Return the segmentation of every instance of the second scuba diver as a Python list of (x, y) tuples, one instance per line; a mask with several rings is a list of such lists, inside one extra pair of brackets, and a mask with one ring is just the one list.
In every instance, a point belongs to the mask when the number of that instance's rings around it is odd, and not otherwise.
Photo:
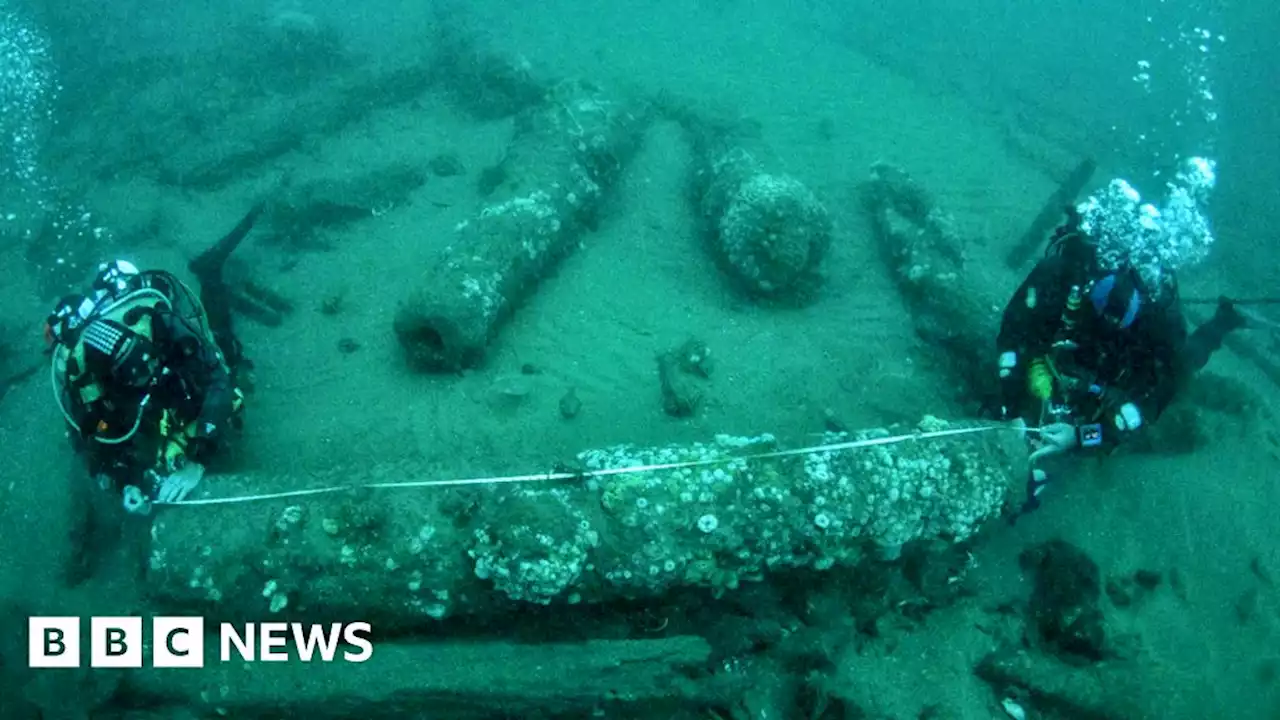
[(233, 330), (223, 268), (228, 257), (251, 230), (262, 209), (261, 204), (252, 209), (231, 232), (189, 265), (200, 284), (199, 297), (173, 274), (162, 270), (142, 270), (121, 259), (102, 264), (87, 294), (63, 297), (47, 320), (46, 337), (52, 345), (52, 384), (74, 445), (85, 456), (90, 476), (104, 489), (120, 494), (122, 506), (131, 513), (148, 513), (153, 504), (184, 500), (202, 480), (207, 462), (224, 446), (231, 428), (238, 425), (243, 399), (237, 376), (248, 366)]

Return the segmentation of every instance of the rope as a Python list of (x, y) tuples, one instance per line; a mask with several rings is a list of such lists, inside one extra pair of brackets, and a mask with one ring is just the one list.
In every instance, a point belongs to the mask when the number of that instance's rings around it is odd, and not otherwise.
[[(813, 446), (721, 458), (613, 468), (576, 473), (554, 472), (521, 475), (392, 482), (361, 483), (272, 493), (154, 503), (160, 506), (191, 506), (236, 504), (281, 499), (313, 496), (358, 490), (387, 490), (537, 482), (551, 482), (667, 470), (710, 466), (736, 461), (751, 461), (827, 452), (841, 452), (876, 446), (890, 445), (913, 441), (953, 437), (1010, 429), (1004, 425), (987, 425), (976, 427), (931, 431)], [(1039, 428), (1026, 428), (1026, 432), (1039, 432)]]

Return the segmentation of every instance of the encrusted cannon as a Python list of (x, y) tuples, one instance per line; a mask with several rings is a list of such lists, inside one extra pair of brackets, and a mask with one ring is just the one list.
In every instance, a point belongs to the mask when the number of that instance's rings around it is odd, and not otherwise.
[(412, 367), (431, 372), (451, 372), (478, 364), (501, 326), (561, 260), (578, 247), (583, 233), (597, 223), (603, 200), (625, 164), (638, 147), (649, 118), (647, 106), (610, 96), (588, 83), (567, 82), (554, 87), (546, 102), (522, 112), (516, 119), (516, 132), (501, 164), (492, 170), (500, 198), (484, 205), (475, 216), (459, 225), (452, 241), (417, 277), (414, 293), (401, 304), (394, 321), (395, 331)]
[(937, 204), (932, 195), (904, 170), (880, 162), (872, 168), (870, 180), (862, 186), (862, 200), (873, 227), (881, 253), (910, 309), (915, 333), (932, 347), (943, 349), (950, 358), (959, 387), (981, 396), (991, 391), (995, 376), (993, 349), (1002, 311), (1010, 292), (1003, 268), (984, 267), (982, 263), (966, 262), (967, 239), (958, 231), (954, 218)]
[[(149, 576), (150, 593), (165, 606), (236, 618), (361, 618), (388, 630), (406, 630), (435, 619), (500, 612), (524, 605), (595, 603), (660, 597), (679, 588), (701, 587), (718, 596), (772, 571), (815, 570), (893, 559), (907, 543), (939, 543), (938, 548), (968, 539), (1001, 511), (1027, 475), (1025, 446), (1015, 433), (926, 418), (918, 428), (865, 431), (855, 435), (827, 434), (823, 444), (857, 443), (859, 448), (779, 452), (774, 438), (718, 436), (711, 443), (654, 448), (617, 447), (580, 453), (580, 471), (552, 481), (484, 486), (474, 489), (377, 487), (289, 500), (166, 508), (154, 518)], [(299, 478), (256, 473), (224, 476), (208, 484), (222, 496), (299, 489)], [(328, 485), (363, 486), (424, 480), (418, 467), (389, 466), (333, 473)], [(953, 437), (929, 434), (972, 428)]]

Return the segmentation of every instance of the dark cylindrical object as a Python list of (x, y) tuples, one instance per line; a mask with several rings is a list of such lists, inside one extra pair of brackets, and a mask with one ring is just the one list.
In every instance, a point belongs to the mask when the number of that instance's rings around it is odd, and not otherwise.
[[(893, 559), (907, 542), (942, 548), (971, 536), (1022, 490), (1027, 471), (1025, 443), (1014, 433), (990, 430), (968, 435), (876, 445), (893, 430), (860, 434), (874, 446), (845, 452), (823, 450), (778, 457), (744, 458), (775, 449), (773, 438), (717, 436), (714, 443), (656, 448), (619, 447), (583, 452), (578, 459), (587, 471), (637, 467), (660, 468), (558, 483), (537, 482), (460, 491), (445, 488), (377, 489), (300, 499), (166, 509), (154, 519), (149, 580), (151, 596), (171, 608), (239, 618), (361, 618), (388, 632), (455, 615), (484, 615), (530, 605), (601, 603), (631, 598), (658, 598), (680, 588), (701, 587), (724, 594), (772, 569), (820, 569)], [(207, 484), (225, 495), (295, 489), (319, 483), (341, 486), (393, 481), (430, 480), (419, 467), (400, 467), (337, 473), (327, 480), (265, 475), (225, 475)], [(928, 417), (914, 432), (940, 430), (946, 424)], [(671, 463), (709, 462), (716, 464), (670, 468)], [(824, 442), (845, 442), (855, 438), (832, 434)]]
[(779, 171), (760, 142), (728, 131), (686, 122), (694, 130), (696, 165), (694, 197), (711, 249), (726, 272), (751, 296), (804, 302), (813, 297), (821, 283), (820, 266), (831, 243), (832, 223), (824, 205), (803, 183)]
[(501, 164), (489, 172), (501, 176), (501, 198), (485, 205), (472, 219), (460, 225), (454, 239), (416, 280), (414, 293), (400, 306), (393, 325), (412, 366), (423, 371), (447, 372), (477, 365), (501, 324), (555, 266), (578, 245), (581, 234), (594, 225), (602, 199), (639, 144), (648, 119), (647, 107), (605, 96), (599, 89), (583, 83), (567, 83), (557, 86), (542, 105), (526, 110), (516, 118), (516, 133)]

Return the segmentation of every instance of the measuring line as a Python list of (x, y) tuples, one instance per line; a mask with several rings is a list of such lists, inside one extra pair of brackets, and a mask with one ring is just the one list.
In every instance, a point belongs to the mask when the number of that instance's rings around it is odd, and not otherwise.
[[(988, 425), (984, 426), (923, 432), (782, 450), (719, 458), (603, 469), (579, 473), (555, 472), (522, 475), (414, 481), (364, 483), (251, 495), (152, 503), (161, 506), (191, 506), (235, 504), (280, 499), (314, 496), (357, 490), (403, 489), (536, 482), (547, 482), (719, 465), (736, 461), (749, 461), (828, 452), (840, 452), (870, 447), (898, 444), (904, 442), (952, 437), (1002, 430), (1015, 431), (1004, 425)], [(1039, 432), (1039, 428), (1026, 428), (1024, 432)]]

